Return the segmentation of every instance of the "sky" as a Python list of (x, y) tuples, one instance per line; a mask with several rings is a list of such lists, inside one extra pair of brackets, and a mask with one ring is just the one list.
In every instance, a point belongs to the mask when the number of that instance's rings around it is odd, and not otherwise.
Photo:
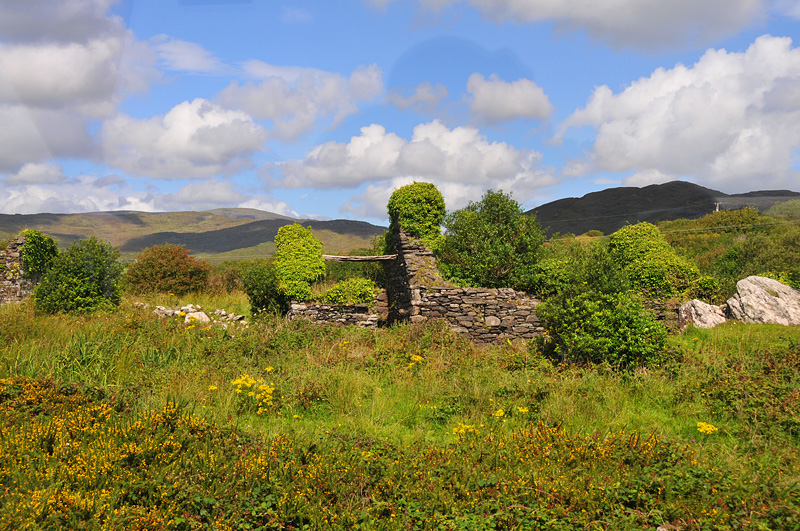
[(223, 207), (255, 208), (294, 217), (318, 219), (359, 219), (386, 225), (386, 204), (393, 189), (415, 181), (433, 182), (444, 195), (448, 210), (462, 208), (491, 189), (509, 192), (526, 210), (547, 202), (617, 186), (643, 186), (681, 179), (727, 193), (772, 189), (800, 190), (800, 0), (791, 0), (203, 0), (0, 0), (0, 213), (204, 210)]

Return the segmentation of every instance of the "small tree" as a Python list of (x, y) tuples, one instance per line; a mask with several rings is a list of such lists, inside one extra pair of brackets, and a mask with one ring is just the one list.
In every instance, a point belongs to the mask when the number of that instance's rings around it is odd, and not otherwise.
[(210, 265), (189, 255), (189, 251), (180, 245), (170, 244), (164, 244), (146, 248), (137, 255), (133, 263), (128, 266), (126, 277), (127, 288), (133, 293), (141, 293), (154, 292), (182, 294), (195, 291), (202, 291), (206, 285), (210, 270)]
[(325, 273), (325, 262), (322, 256), (322, 245), (308, 229), (296, 223), (284, 226), (279, 229), (275, 238), (276, 249), (275, 272), (279, 289), (290, 299), (301, 301), (309, 300), (311, 296), (310, 283), (316, 280)]
[(477, 286), (497, 288), (507, 287), (528, 290), (534, 281), (541, 246), (544, 242), (544, 234), (535, 216), (525, 215), (519, 204), (508, 195), (500, 191), (488, 190), (479, 202), (472, 202), (465, 208), (451, 213), (444, 218), (445, 236), (443, 245), (439, 251), (439, 266), (445, 277)]
[(390, 222), (390, 230), (400, 228), (411, 235), (424, 239), (435, 239), (440, 233), (440, 226), (445, 213), (445, 203), (442, 195), (432, 183), (416, 182), (409, 185), (404, 186), (394, 191), (387, 205)]
[(35, 288), (34, 295), (35, 304), (37, 308), (49, 313), (81, 311), (89, 311), (117, 305), (119, 301), (119, 279), (123, 268), (118, 260), (119, 250), (106, 242), (93, 238), (75, 242), (65, 251), (57, 255), (51, 266), (44, 274), (39, 285)]

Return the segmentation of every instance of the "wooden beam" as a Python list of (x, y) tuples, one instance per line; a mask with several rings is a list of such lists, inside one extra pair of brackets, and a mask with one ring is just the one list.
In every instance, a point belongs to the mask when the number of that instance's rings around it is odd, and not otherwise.
[(382, 261), (389, 261), (397, 259), (397, 254), (373, 256), (342, 256), (328, 255), (322, 254), (323, 259), (330, 261), (343, 262), (359, 262)]

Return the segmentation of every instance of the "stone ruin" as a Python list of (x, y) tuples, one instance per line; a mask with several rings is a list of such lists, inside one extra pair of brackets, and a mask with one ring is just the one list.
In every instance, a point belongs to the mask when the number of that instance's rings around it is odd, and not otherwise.
[(289, 319), (303, 317), (319, 323), (353, 324), (373, 328), (384, 324), (424, 322), (433, 319), (441, 319), (449, 323), (452, 329), (479, 344), (531, 339), (544, 332), (535, 313), (539, 301), (512, 289), (466, 288), (449, 285), (440, 275), (433, 252), (401, 230), (394, 235), (394, 247), (397, 257), (385, 262), (387, 277), (387, 289), (378, 296), (374, 313), (365, 306), (338, 307), (330, 305), (309, 303), (292, 303)]
[(25, 277), (25, 273), (21, 255), (21, 249), (25, 243), (25, 236), (18, 236), (10, 241), (5, 250), (0, 249), (0, 304), (12, 302), (19, 302), (33, 293), (35, 283), (31, 280)]

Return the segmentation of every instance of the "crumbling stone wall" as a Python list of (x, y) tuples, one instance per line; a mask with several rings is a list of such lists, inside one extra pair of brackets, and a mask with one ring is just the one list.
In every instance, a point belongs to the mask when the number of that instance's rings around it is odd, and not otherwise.
[(0, 304), (22, 301), (26, 297), (32, 294), (35, 284), (29, 279), (25, 278), (21, 255), (21, 250), (25, 243), (25, 236), (18, 236), (9, 243), (5, 250), (0, 250)]
[(453, 330), (466, 336), (476, 343), (497, 343), (509, 340), (529, 340), (544, 332), (535, 313), (539, 301), (512, 289), (461, 288), (450, 285), (440, 276), (433, 252), (401, 231), (394, 235), (393, 245), (398, 259), (384, 262), (387, 274), (387, 289), (378, 296), (373, 311), (363, 305), (340, 307), (322, 304), (293, 303), (289, 318), (303, 317), (319, 323), (352, 324), (371, 328), (385, 324), (406, 322), (417, 323), (433, 319), (447, 320)]
[(377, 328), (379, 324), (380, 318), (379, 312), (366, 305), (357, 305), (341, 306), (325, 304), (293, 302), (287, 318), (293, 319), (302, 317), (318, 323), (325, 323), (360, 326), (366, 328)]

